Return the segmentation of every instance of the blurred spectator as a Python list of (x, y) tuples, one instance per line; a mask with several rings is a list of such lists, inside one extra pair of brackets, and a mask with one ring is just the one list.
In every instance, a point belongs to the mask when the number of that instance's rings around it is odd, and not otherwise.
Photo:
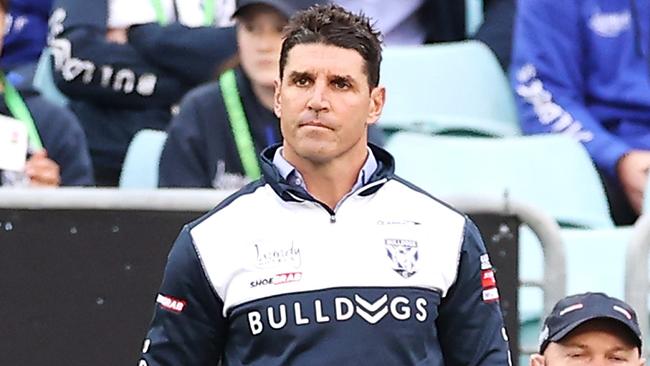
[(640, 212), (650, 163), (650, 86), (648, 80), (650, 49), (649, 22), (650, 6), (648, 2), (622, 0), (593, 1), (519, 0), (516, 21), (511, 79), (516, 92), (522, 127), (527, 134), (560, 132), (570, 135), (583, 142), (604, 179), (614, 220), (618, 224), (632, 224)]
[[(293, 12), (319, 2), (315, 0), (276, 0), (264, 1), (238, 0), (236, 13), (240, 65), (233, 70), (226, 71), (218, 81), (200, 87), (189, 93), (180, 106), (180, 112), (171, 122), (168, 138), (161, 156), (159, 182), (160, 187), (193, 187), (229, 189), (240, 187), (249, 181), (259, 177), (258, 155), (265, 147), (282, 140), (278, 118), (273, 114), (274, 82), (278, 76), (280, 51), (282, 42), (282, 29)], [(373, 129), (373, 142), (381, 142), (380, 130)], [(235, 107), (228, 108), (225, 102), (234, 103)]]
[(55, 83), (71, 100), (70, 107), (77, 114), (87, 134), (98, 185), (117, 186), (126, 149), (134, 134), (144, 128), (165, 130), (171, 118), (171, 109), (190, 88), (214, 76), (219, 65), (234, 54), (236, 47), (235, 33), (233, 27), (219, 27), (229, 23), (234, 6), (233, 0), (97, 0), (90, 3), (85, 0), (56, 0), (50, 23), (50, 44), (53, 54)]
[[(377, 26), (384, 36), (384, 42), (388, 45), (402, 45), (458, 41), (467, 39), (466, 14), (466, 0), (404, 0), (391, 2), (376, 0), (332, 0), (352, 11), (362, 11), (373, 19), (377, 21)], [(493, 50), (503, 68), (507, 69), (510, 59), (513, 21), (515, 10), (514, 0), (484, 0), (484, 21), (473, 38), (483, 41)]]
[[(4, 150), (3, 160), (10, 159), (22, 160), (27, 155), (23, 170), (0, 170), (0, 186), (26, 186), (93, 185), (91, 164), (84, 134), (75, 116), (67, 110), (51, 104), (38, 95), (31, 85), (34, 67), (45, 42), (47, 27), (48, 1), (38, 1), (14, 0), (11, 4), (11, 14), (6, 15), (7, 1), (0, 2), (0, 46), (5, 41), (0, 62), (4, 78), (0, 78), (0, 86), (3, 96), (0, 106), (0, 115), (13, 117), (22, 123), (17, 123), (7, 120), (0, 120), (3, 130), (14, 136), (15, 146), (24, 146), (26, 149), (13, 150), (9, 158), (9, 150)], [(27, 136), (27, 143), (23, 145), (18, 142), (23, 136)], [(0, 144), (4, 144), (8, 141), (0, 140)]]
[(18, 67), (30, 67), (33, 71), (42, 51), (46, 44), (48, 29), (48, 20), (52, 5), (52, 0), (11, 0), (9, 16), (7, 17), (5, 26), (7, 30), (4, 40), (3, 55), (1, 62), (2, 67), (6, 70), (14, 69)]

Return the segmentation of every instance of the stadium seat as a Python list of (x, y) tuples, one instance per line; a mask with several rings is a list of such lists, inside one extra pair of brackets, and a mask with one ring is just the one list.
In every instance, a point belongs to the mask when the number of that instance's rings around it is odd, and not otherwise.
[(34, 75), (33, 84), (34, 88), (46, 99), (60, 106), (66, 106), (68, 103), (68, 98), (60, 92), (54, 83), (52, 73), (52, 63), (50, 50), (46, 46), (43, 50), (39, 59), (37, 67)]
[(571, 138), (559, 134), (513, 137), (500, 139), (451, 136), (434, 136), (409, 132), (398, 132), (388, 139), (386, 147), (395, 157), (397, 174), (411, 181), (435, 196), (442, 197), (468, 194), (492, 197), (508, 197), (533, 205), (546, 212), (564, 226), (595, 228), (613, 228), (605, 193), (599, 176), (589, 156), (583, 146)]
[(474, 35), (483, 22), (483, 0), (465, 0), (465, 5), (466, 15), (465, 19), (466, 25), (466, 34), (469, 38)]
[(378, 125), (388, 131), (402, 130), (419, 131), (430, 133), (454, 133), (490, 136), (510, 136), (519, 135), (520, 131), (513, 96), (506, 77), (497, 60), (489, 48), (479, 41), (465, 41), (463, 42), (418, 46), (398, 46), (388, 47), (384, 50), (380, 83), (387, 87), (386, 104)]
[(134, 137), (129, 145), (121, 172), (119, 186), (121, 188), (157, 188), (158, 184), (158, 169), (160, 157), (167, 136), (167, 132), (146, 129), (138, 132)]

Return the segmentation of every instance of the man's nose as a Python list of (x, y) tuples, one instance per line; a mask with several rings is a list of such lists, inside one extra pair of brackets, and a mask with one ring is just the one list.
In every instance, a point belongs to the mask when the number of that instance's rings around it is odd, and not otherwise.
[(311, 95), (307, 105), (309, 109), (318, 112), (329, 109), (329, 104), (327, 99), (327, 95), (326, 82), (319, 80), (317, 80), (312, 89)]

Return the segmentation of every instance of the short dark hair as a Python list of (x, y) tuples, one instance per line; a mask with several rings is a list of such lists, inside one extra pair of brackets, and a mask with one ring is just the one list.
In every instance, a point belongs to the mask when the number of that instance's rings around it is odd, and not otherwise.
[(1, 9), (6, 13), (10, 12), (9, 11), (9, 0), (0, 0), (0, 9)]
[(368, 17), (361, 13), (354, 14), (337, 5), (331, 4), (327, 5), (315, 5), (306, 10), (296, 13), (285, 28), (280, 58), (280, 78), (282, 79), (289, 51), (295, 46), (301, 44), (317, 43), (355, 50), (361, 55), (365, 62), (365, 69), (369, 86), (374, 89), (379, 83), (380, 66), (382, 58), (381, 33), (375, 30)]

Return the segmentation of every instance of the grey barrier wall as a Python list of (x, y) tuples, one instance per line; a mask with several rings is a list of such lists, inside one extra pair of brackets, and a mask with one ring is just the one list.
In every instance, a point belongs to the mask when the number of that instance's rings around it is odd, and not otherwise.
[[(136, 364), (140, 349), (153, 309), (155, 296), (170, 246), (182, 225), (196, 218), (213, 207), (230, 193), (210, 190), (161, 190), (151, 191), (95, 189), (24, 190), (1, 189), (0, 196), (0, 311), (3, 321), (0, 331), (0, 365), (117, 365)], [(517, 262), (517, 235), (520, 221), (525, 221), (547, 246), (545, 253), (559, 253), (559, 258), (551, 259), (554, 271), (547, 271), (542, 286), (545, 290), (545, 305), (563, 296), (564, 289), (562, 248), (554, 248), (558, 240), (551, 220), (527, 206), (501, 200), (451, 198), (450, 202), (461, 210), (469, 213), (479, 227), (491, 255), (500, 289), (505, 319), (512, 345), (518, 345), (517, 289), (519, 285)], [(513, 361), (518, 362), (518, 351), (513, 348)]]

